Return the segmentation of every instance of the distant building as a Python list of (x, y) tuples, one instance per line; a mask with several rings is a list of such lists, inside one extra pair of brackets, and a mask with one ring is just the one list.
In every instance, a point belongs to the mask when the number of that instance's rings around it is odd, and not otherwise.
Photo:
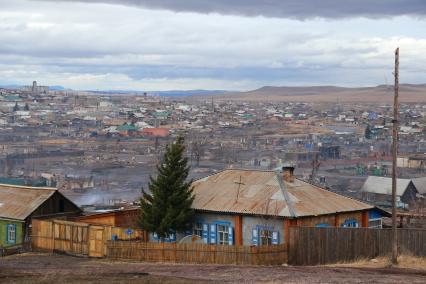
[(169, 129), (165, 128), (144, 128), (142, 131), (143, 134), (148, 136), (159, 137), (165, 137), (169, 136), (170, 133)]
[(49, 91), (49, 87), (47, 86), (39, 86), (37, 83), (37, 81), (33, 81), (32, 85), (31, 86), (27, 86), (23, 87), (23, 90), (27, 92), (29, 92), (33, 95), (47, 94)]
[(406, 168), (425, 169), (426, 167), (426, 155), (424, 154), (416, 154), (412, 155), (400, 156), (397, 159), (397, 166), (400, 167)]
[[(369, 176), (365, 182), (361, 189), (362, 197), (363, 200), (367, 201), (379, 206), (390, 207), (392, 206), (392, 179), (387, 177)], [(396, 194), (397, 202), (397, 208), (403, 208), (408, 209), (413, 206), (417, 203), (418, 199), (423, 199), (423, 197), (417, 188), (416, 184), (421, 182), (413, 182), (414, 180), (409, 179), (405, 179), (397, 178), (397, 190)]]

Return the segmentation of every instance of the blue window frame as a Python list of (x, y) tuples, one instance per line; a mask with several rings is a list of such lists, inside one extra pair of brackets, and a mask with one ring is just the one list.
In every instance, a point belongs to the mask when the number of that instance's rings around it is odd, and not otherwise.
[[(209, 231), (204, 230), (203, 234), (203, 238), (205, 242), (212, 244), (229, 245), (233, 245), (234, 243), (234, 229), (232, 226), (231, 222), (225, 221), (221, 221), (217, 220), (219, 221), (215, 221), (207, 226), (209, 229)], [(209, 240), (207, 240), (206, 236), (209, 236)]]
[(208, 224), (204, 223), (203, 224), (203, 228), (202, 237), (205, 244), (208, 244), (209, 242), (209, 228)]
[(193, 231), (193, 235), (195, 235), (201, 237), (203, 236), (203, 223), (198, 221), (194, 223)]
[(16, 224), (7, 224), (7, 243), (11, 244), (15, 244), (16, 242)]
[(256, 246), (269, 245), (275, 245), (279, 244), (279, 232), (273, 229), (275, 228), (268, 226), (257, 225), (256, 227), (252, 229), (252, 244)]
[(355, 219), (348, 219), (340, 226), (343, 227), (350, 227), (355, 228), (359, 227), (359, 224), (357, 220)]
[(216, 244), (216, 224), (210, 224), (210, 235), (209, 233), (210, 243), (212, 244)]
[[(176, 233), (170, 233), (168, 237), (164, 238), (163, 242), (176, 242)], [(160, 240), (160, 237), (159, 239), (158, 234), (154, 232), (152, 235), (154, 240)]]
[(318, 223), (320, 224), (316, 224), (315, 227), (330, 227), (330, 224), (326, 223)]

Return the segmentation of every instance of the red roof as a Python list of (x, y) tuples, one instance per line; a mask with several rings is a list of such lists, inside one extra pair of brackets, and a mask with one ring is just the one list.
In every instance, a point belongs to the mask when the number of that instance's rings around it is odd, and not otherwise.
[(144, 128), (143, 131), (144, 134), (157, 137), (165, 137), (169, 135), (169, 129), (165, 128)]

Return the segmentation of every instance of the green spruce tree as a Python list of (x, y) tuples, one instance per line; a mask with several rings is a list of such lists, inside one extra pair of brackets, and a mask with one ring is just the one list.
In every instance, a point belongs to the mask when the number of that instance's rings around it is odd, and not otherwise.
[(372, 132), (370, 126), (371, 125), (367, 125), (367, 127), (366, 127), (364, 135), (366, 139), (371, 139), (372, 137)]
[(142, 229), (157, 234), (161, 241), (167, 237), (178, 232), (183, 232), (191, 228), (194, 212), (191, 207), (194, 198), (192, 192), (192, 180), (187, 181), (189, 168), (187, 164), (188, 160), (184, 155), (185, 148), (184, 143), (184, 138), (180, 135), (172, 145), (167, 145), (163, 163), (157, 166), (158, 174), (156, 178), (150, 177), (149, 188), (150, 194), (142, 188), (141, 207), (139, 221), (139, 225)]

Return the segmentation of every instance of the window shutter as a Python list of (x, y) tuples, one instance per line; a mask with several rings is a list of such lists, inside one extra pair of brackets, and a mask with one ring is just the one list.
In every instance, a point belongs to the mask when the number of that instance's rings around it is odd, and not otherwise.
[(209, 243), (209, 237), (208, 224), (203, 224), (203, 228), (202, 235), (204, 243), (207, 244)]
[(210, 224), (210, 243), (212, 244), (216, 244), (216, 224)]
[(256, 246), (258, 246), (258, 232), (257, 228), (253, 228), (255, 229), (252, 229), (252, 244)]
[(16, 240), (17, 236), (16, 224), (13, 224), (14, 230), (14, 243), (16, 243), (17, 239)]
[(229, 245), (233, 245), (234, 244), (233, 239), (233, 227), (229, 226), (228, 229), (229, 234), (228, 239), (228, 241)]
[(7, 224), (7, 243), (11, 242), (10, 241), (9, 239), (10, 231), (9, 233), (10, 225), (11, 224)]
[(278, 245), (279, 243), (279, 232), (277, 231), (273, 231), (272, 234), (272, 244), (274, 245)]

